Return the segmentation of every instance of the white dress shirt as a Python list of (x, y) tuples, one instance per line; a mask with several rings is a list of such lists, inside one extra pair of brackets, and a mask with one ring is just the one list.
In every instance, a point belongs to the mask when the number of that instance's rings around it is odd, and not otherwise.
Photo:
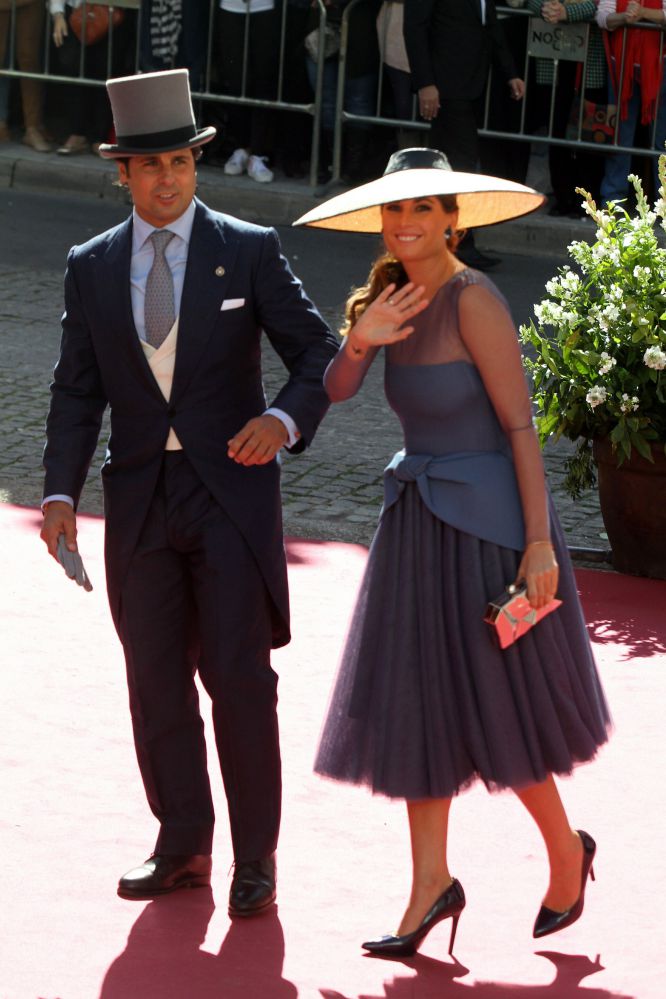
[[(155, 227), (143, 219), (134, 208), (130, 273), (130, 288), (132, 309), (135, 328), (141, 340), (146, 341), (144, 314), (145, 294), (147, 279), (154, 260), (154, 248), (149, 236), (155, 231)], [(176, 220), (165, 227), (170, 232), (174, 233), (174, 237), (165, 248), (165, 257), (172, 275), (174, 291), (174, 315), (179, 316), (189, 245), (196, 207), (192, 200), (185, 212)]]

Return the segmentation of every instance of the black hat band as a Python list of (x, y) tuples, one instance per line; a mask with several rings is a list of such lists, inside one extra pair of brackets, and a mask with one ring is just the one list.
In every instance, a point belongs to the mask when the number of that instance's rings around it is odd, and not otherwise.
[(145, 134), (123, 135), (117, 137), (117, 147), (160, 150), (167, 146), (176, 147), (181, 143), (185, 144), (193, 139), (197, 139), (197, 130), (194, 125), (190, 124), (170, 130)]

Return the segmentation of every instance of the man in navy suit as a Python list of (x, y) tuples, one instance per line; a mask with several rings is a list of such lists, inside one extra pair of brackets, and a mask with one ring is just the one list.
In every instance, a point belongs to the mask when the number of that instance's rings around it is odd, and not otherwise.
[[(153, 855), (121, 878), (117, 891), (124, 898), (147, 899), (184, 887), (209, 884), (214, 817), (194, 672), (211, 697), (215, 736), (227, 798), (235, 864), (229, 899), (231, 915), (253, 915), (273, 903), (276, 892), (275, 854), (280, 819), (281, 777), (276, 705), (277, 678), (270, 666), (270, 649), (289, 642), (289, 606), (281, 518), (278, 453), (283, 446), (296, 453), (309, 444), (328, 406), (321, 376), (338, 345), (281, 254), (276, 232), (211, 211), (195, 197), (197, 155), (216, 130), (195, 127), (185, 69), (108, 81), (117, 139), (100, 153), (117, 160), (120, 179), (133, 196), (133, 214), (126, 222), (69, 251), (61, 352), (54, 376), (46, 442), (43, 540), (54, 557), (61, 534), (70, 552), (76, 553), (76, 509), (97, 441), (104, 410), (110, 406), (111, 436), (102, 472), (105, 498), (107, 586), (112, 615), (124, 649), (136, 751), (148, 801), (161, 826)], [(289, 378), (268, 409), (261, 384), (260, 343), (262, 329), (285, 364)]]

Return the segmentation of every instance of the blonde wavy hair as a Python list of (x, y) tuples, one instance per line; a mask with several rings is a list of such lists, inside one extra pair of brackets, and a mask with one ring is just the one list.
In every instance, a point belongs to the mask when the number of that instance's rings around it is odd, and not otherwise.
[[(409, 281), (403, 265), (392, 255), (384, 251), (374, 262), (364, 285), (352, 291), (345, 305), (345, 321), (340, 330), (340, 336), (347, 336), (363, 313), (380, 293), (391, 283), (395, 283), (397, 290)], [(436, 197), (448, 214), (457, 210), (456, 195), (441, 195)], [(458, 230), (445, 237), (448, 250), (454, 254), (464, 233)]]

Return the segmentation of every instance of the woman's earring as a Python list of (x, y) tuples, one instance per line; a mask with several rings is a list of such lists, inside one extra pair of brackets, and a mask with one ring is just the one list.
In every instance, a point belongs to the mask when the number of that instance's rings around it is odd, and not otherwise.
[(444, 234), (446, 240), (448, 241), (450, 240), (452, 235), (452, 231), (451, 227), (447, 227)]

